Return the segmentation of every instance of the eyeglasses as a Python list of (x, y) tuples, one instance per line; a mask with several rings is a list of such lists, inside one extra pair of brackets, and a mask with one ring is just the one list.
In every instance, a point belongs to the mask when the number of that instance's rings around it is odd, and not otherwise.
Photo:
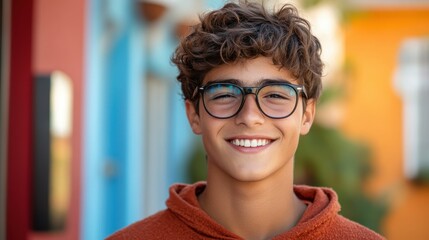
[(230, 118), (238, 114), (244, 105), (245, 95), (250, 94), (255, 94), (256, 98), (256, 104), (261, 112), (268, 117), (275, 119), (287, 118), (289, 116), (295, 111), (298, 101), (299, 93), (303, 93), (303, 97), (307, 98), (305, 86), (288, 83), (271, 83), (265, 84), (259, 87), (243, 87), (230, 83), (212, 83), (198, 88), (198, 92), (201, 94), (205, 110), (213, 117), (220, 119), (225, 119)]

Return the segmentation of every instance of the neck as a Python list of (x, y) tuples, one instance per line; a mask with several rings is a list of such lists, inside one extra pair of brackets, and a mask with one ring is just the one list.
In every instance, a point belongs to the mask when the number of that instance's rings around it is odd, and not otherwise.
[(305, 210), (305, 204), (300, 201), (293, 192), (293, 178), (292, 174), (286, 174), (281, 172), (274, 176), (260, 181), (246, 182), (236, 180), (226, 177), (212, 177), (210, 174), (207, 179), (207, 186), (205, 190), (199, 197), (199, 201), (202, 209), (216, 221), (230, 231), (246, 239), (269, 239), (279, 234), (288, 230), (296, 225)]

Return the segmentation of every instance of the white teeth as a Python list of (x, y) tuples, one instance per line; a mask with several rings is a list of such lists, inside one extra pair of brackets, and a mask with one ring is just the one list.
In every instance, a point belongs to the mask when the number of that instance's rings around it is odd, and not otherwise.
[(252, 148), (266, 145), (271, 142), (269, 141), (271, 140), (263, 139), (235, 139), (231, 140), (231, 143), (237, 146), (244, 147), (252, 147)]

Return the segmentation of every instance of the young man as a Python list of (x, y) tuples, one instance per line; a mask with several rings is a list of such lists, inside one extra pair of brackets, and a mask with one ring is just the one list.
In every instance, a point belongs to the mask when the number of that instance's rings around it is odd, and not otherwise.
[(195, 26), (191, 34), (182, 40), (172, 60), (180, 70), (178, 78), (182, 86), (188, 119), (194, 133), (202, 136), (207, 158), (207, 181), (189, 185), (175, 185), (170, 188), (170, 196), (166, 203), (167, 209), (123, 229), (113, 235), (108, 239), (383, 239), (380, 235), (339, 215), (340, 206), (335, 193), (332, 189), (293, 185), (294, 156), (300, 136), (308, 133), (315, 117), (316, 103), (321, 91), (321, 78), (323, 65), (320, 59), (321, 46), (317, 38), (312, 35), (308, 21), (300, 18), (294, 6), (286, 5), (274, 12), (270, 12), (258, 3), (227, 3), (222, 9), (213, 11), (201, 17), (201, 23)]

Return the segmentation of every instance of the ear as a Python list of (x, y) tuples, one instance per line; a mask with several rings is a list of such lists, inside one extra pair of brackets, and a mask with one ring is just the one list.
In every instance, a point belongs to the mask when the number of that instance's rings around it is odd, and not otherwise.
[(306, 108), (305, 108), (301, 124), (301, 130), (300, 134), (302, 135), (306, 135), (310, 130), (311, 127), (314, 120), (315, 115), (316, 111), (316, 104), (314, 99), (308, 99), (306, 104)]
[(185, 104), (187, 117), (190, 125), (192, 129), (195, 134), (199, 135), (201, 134), (200, 117), (195, 108), (195, 107), (194, 103), (186, 99)]

